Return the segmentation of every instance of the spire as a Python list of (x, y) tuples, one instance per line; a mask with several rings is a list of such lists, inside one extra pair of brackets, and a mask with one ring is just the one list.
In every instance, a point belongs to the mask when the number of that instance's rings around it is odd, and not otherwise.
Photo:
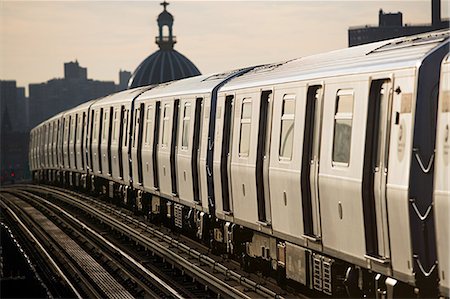
[(162, 5), (164, 7), (164, 11), (166, 11), (166, 7), (170, 4), (169, 3), (165, 1), (159, 4)]
[(163, 12), (159, 15), (157, 20), (159, 28), (159, 36), (157, 36), (155, 42), (159, 46), (161, 50), (171, 50), (176, 42), (176, 37), (172, 35), (172, 30), (174, 19), (172, 15), (168, 12), (166, 8), (169, 4), (169, 3), (165, 1), (159, 4), (164, 7)]

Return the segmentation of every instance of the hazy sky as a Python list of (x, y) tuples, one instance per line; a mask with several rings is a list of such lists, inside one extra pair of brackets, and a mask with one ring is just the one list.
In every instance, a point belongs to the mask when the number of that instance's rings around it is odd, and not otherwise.
[[(174, 31), (178, 41), (175, 48), (194, 62), (203, 74), (256, 64), (274, 62), (326, 51), (347, 47), (348, 27), (368, 24), (377, 26), (379, 9), (389, 12), (402, 12), (404, 24), (423, 24), (431, 22), (431, 0), (401, 1), (397, 0), (385, 1), (330, 1), (171, 1), (168, 10), (175, 16)], [(154, 42), (157, 31), (156, 19), (162, 8), (157, 1), (10, 1), (0, 0), (0, 80), (16, 80), (19, 86), (42, 82), (57, 77), (63, 77), (63, 63), (77, 59), (81, 66), (88, 68), (88, 77), (99, 80), (113, 80), (117, 83), (119, 69), (133, 71), (143, 59), (159, 48)], [(442, 18), (449, 18), (449, 0), (442, 0)]]

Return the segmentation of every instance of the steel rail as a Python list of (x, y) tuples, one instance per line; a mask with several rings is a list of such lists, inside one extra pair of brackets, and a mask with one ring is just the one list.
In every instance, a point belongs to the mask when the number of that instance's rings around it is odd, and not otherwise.
[[(135, 267), (145, 274), (152, 283), (158, 284), (158, 288), (165, 291), (169, 295), (175, 298), (180, 299), (184, 299), (184, 296), (182, 295), (176, 290), (149, 270), (135, 259), (108, 240), (100, 234), (98, 233), (86, 224), (55, 204), (43, 198), (39, 197), (32, 193), (26, 191), (22, 191), (24, 195), (29, 196), (33, 196), (37, 200), (39, 200), (51, 207), (75, 223), (84, 230), (88, 232), (107, 246), (113, 251), (128, 261)], [(153, 297), (158, 298), (158, 296), (153, 293)], [(129, 276), (133, 276), (130, 273)]]
[(0, 199), (1, 197), (0, 204), (5, 210), (7, 210), (11, 217), (13, 217), (16, 222), (21, 228), (36, 245), (39, 250), (48, 260), (57, 273), (69, 287), (78, 299), (83, 299), (83, 297), (78, 291), (69, 279), (44, 247), (41, 243), (36, 237), (28, 228), (18, 216), (3, 200), (7, 200), (10, 202), (3, 194), (0, 194)]
[[(54, 253), (60, 257), (60, 263), (66, 265), (66, 270), (68, 269), (74, 273), (73, 280), (82, 282), (82, 287), (85, 291), (87, 296), (97, 298), (133, 298), (133, 296), (109, 273), (90, 255), (83, 249), (69, 236), (59, 228), (50, 220), (55, 214), (46, 217), (43, 212), (38, 210), (27, 201), (23, 199), (24, 195), (19, 191), (12, 190), (11, 195), (16, 198), (25, 205), (20, 207), (18, 203), (9, 201), (10, 205), (22, 213), (27, 223), (37, 231), (48, 244), (47, 247), (57, 249)], [(44, 222), (42, 222), (41, 216), (45, 218)], [(86, 265), (90, 262), (94, 264)]]
[[(255, 292), (261, 296), (272, 298), (283, 298), (281, 295), (250, 279), (236, 272), (222, 264), (173, 238), (157, 230), (122, 212), (116, 210), (103, 203), (94, 200), (88, 197), (75, 192), (68, 191), (60, 188), (31, 185), (21, 187), (30, 190), (40, 190), (52, 194), (56, 194), (89, 213), (94, 215), (123, 234), (129, 236), (146, 248), (150, 248), (155, 252), (164, 257), (212, 285), (214, 287), (230, 297), (237, 298), (250, 298), (247, 294), (237, 289), (232, 287), (195, 264), (191, 263), (187, 259), (171, 250), (169, 250), (161, 245), (159, 241), (164, 241), (172, 247), (178, 249), (200, 263), (208, 266), (213, 270), (238, 283), (246, 288)], [(105, 213), (91, 207), (86, 206), (85, 201), (88, 201), (105, 211), (123, 219), (127, 222), (157, 238), (159, 242), (156, 241), (136, 230), (132, 227), (123, 223), (113, 219)], [(75, 198), (75, 196), (84, 199), (82, 200)]]

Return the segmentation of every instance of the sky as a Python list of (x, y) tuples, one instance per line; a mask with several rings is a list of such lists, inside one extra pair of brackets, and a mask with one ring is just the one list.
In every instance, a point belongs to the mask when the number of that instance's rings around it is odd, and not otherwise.
[[(431, 22), (431, 0), (349, 1), (335, 0), (319, 1), (171, 1), (167, 9), (175, 18), (173, 30), (178, 42), (174, 48), (186, 56), (205, 74), (258, 64), (275, 62), (347, 47), (348, 43), (348, 28), (352, 26), (377, 25), (379, 8), (388, 13), (402, 11), (404, 24), (426, 24)], [(154, 42), (158, 31), (156, 19), (162, 8), (159, 1), (16, 1), (0, 0), (0, 80), (16, 80), (18, 86), (27, 86), (31, 83), (41, 83), (53, 78), (63, 78), (63, 63), (78, 60), (81, 66), (88, 68), (88, 78), (118, 83), (118, 70), (134, 71), (141, 61), (159, 48)], [(442, 18), (449, 18), (449, 0), (442, 0)]]

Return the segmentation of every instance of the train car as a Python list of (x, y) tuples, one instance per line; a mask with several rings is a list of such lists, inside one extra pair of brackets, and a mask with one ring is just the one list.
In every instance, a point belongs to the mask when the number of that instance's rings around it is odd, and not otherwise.
[[(136, 211), (165, 220), (174, 228), (207, 241), (214, 251), (227, 253), (240, 260), (244, 268), (257, 269), (291, 284), (300, 284), (333, 296), (448, 296), (448, 203), (450, 199), (448, 180), (448, 113), (449, 31), (445, 30), (355, 47), (288, 61), (135, 89), (115, 94), (58, 116), (56, 147), (56, 160), (64, 173), (86, 172), (90, 190), (120, 200)], [(49, 167), (48, 149), (50, 126), (45, 122), (32, 130), (30, 152), (32, 172), (42, 181), (48, 178), (41, 176)], [(78, 151), (83, 152), (81, 145), (85, 143), (87, 168), (78, 168)], [(85, 112), (87, 117), (84, 136), (76, 127)], [(76, 136), (84, 139), (77, 148)]]
[(436, 147), (434, 163), (434, 201), (433, 210), (428, 211), (423, 217), (429, 217), (430, 213), (435, 213), (435, 219), (438, 262), (437, 266), (439, 270), (439, 282), (441, 294), (446, 297), (450, 297), (450, 246), (449, 242), (450, 230), (450, 220), (449, 216), (450, 206), (450, 140), (450, 57), (448, 54), (441, 67), (441, 73), (438, 111), (436, 141)]
[[(222, 196), (222, 210), (217, 210), (217, 216), (224, 220), (222, 234), (215, 234), (219, 240), (228, 241), (234, 239), (230, 224), (237, 224), (249, 229), (247, 234), (237, 229), (238, 235), (245, 235), (245, 255), (253, 260), (255, 268), (264, 259), (275, 271), (279, 264), (284, 266), (287, 277), (329, 294), (335, 294), (335, 280), (341, 273), (350, 285), (357, 285), (356, 275), (362, 268), (361, 279), (370, 283), (384, 285), (391, 291), (407, 291), (396, 285), (399, 280), (420, 288), (426, 294), (436, 289), (436, 251), (432, 215), (425, 220), (421, 217), (431, 206), (433, 176), (425, 169), (434, 148), (436, 89), (441, 61), (448, 52), (448, 31), (372, 44), (299, 59), (264, 70), (255, 70), (227, 83), (220, 91), (218, 107), (224, 111), (225, 135), (215, 141), (229, 146), (227, 168), (219, 167), (228, 178), (228, 190), (231, 200)], [(216, 186), (223, 182), (223, 177), (217, 176)], [(382, 277), (369, 273), (381, 273)]]
[(167, 214), (178, 229), (190, 229), (197, 237), (202, 238), (206, 225), (206, 214), (214, 214), (215, 204), (210, 195), (211, 172), (209, 171), (208, 156), (212, 149), (211, 138), (214, 134), (211, 126), (214, 122), (216, 96), (218, 88), (229, 80), (249, 70), (243, 69), (205, 76), (199, 76), (160, 86), (150, 90), (138, 97), (135, 106), (135, 124), (133, 132), (132, 163), (134, 183), (133, 187), (138, 190), (138, 198), (145, 192), (152, 195), (151, 205), (153, 213)]
[(141, 87), (131, 90), (127, 90), (108, 96), (97, 101), (90, 106), (86, 140), (86, 146), (88, 154), (88, 179), (92, 192), (106, 194), (112, 198), (120, 197), (126, 205), (133, 205), (129, 200), (129, 191), (132, 181), (130, 163), (130, 145), (132, 125), (134, 99), (141, 94), (152, 87)]
[(60, 130), (61, 120), (63, 113), (59, 113), (32, 129), (30, 133), (30, 149), (29, 153), (30, 169), (33, 174), (34, 180), (54, 182), (57, 180), (57, 174), (59, 171), (59, 158), (56, 151), (58, 143), (58, 138)]
[(90, 108), (95, 102), (97, 100), (93, 100), (79, 105), (65, 112), (62, 116), (62, 127), (61, 146), (59, 154), (61, 155), (60, 165), (62, 178), (69, 186), (78, 187), (86, 185), (86, 174), (87, 170), (86, 165), (86, 149), (85, 144), (88, 119)]

